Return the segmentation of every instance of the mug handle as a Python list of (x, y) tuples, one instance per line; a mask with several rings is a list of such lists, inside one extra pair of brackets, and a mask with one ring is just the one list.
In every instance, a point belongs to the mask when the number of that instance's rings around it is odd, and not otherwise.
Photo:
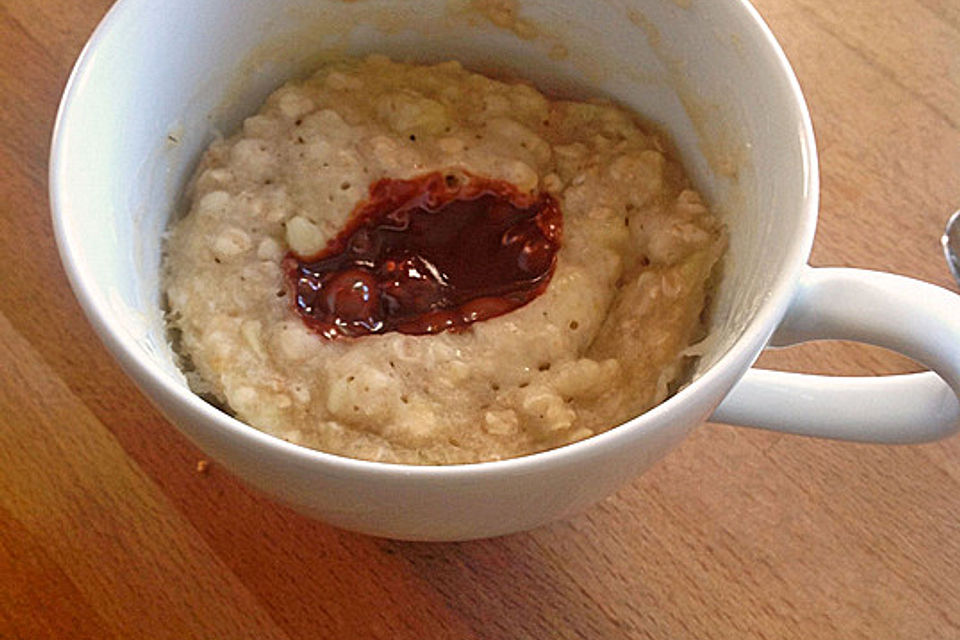
[(943, 438), (960, 430), (960, 297), (941, 287), (893, 274), (850, 268), (806, 268), (802, 273), (794, 299), (769, 344), (776, 347), (823, 339), (853, 340), (895, 350), (931, 368), (931, 372), (874, 377), (833, 377), (750, 369), (717, 408), (710, 421), (804, 435), (863, 442), (898, 444), (927, 442)]

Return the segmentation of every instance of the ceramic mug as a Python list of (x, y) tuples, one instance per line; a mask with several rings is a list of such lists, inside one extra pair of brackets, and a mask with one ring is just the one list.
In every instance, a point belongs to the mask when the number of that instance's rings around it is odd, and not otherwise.
[[(849, 269), (813, 269), (807, 265), (819, 206), (817, 156), (808, 112), (794, 75), (770, 31), (747, 1), (657, 2), (638, 0), (523, 0), (520, 4), (448, 0), (336, 2), (325, 0), (262, 0), (238, 5), (232, 0), (120, 0), (108, 13), (79, 58), (64, 94), (52, 144), (50, 185), (55, 229), (63, 264), (87, 316), (125, 370), (162, 412), (205, 452), (252, 485), (307, 514), (351, 530), (403, 539), (452, 540), (492, 536), (527, 529), (583, 509), (642, 473), (705, 419), (803, 434), (875, 442), (918, 442), (946, 436), (960, 428), (960, 297), (937, 287), (893, 275)], [(305, 73), (325, 55), (360, 55), (371, 51), (428, 62), (454, 58), (475, 69), (518, 74), (555, 93), (605, 95), (633, 108), (668, 133), (697, 185), (729, 227), (730, 249), (716, 301), (710, 344), (690, 384), (649, 412), (602, 434), (553, 450), (510, 460), (465, 465), (419, 467), (354, 460), (299, 447), (253, 429), (201, 400), (188, 389), (165, 337), (158, 277), (162, 236), (198, 158), (217, 132), (231, 132), (282, 80)], [(891, 348), (924, 363), (936, 372), (875, 378), (831, 378), (749, 369), (764, 347), (822, 338), (857, 340)]]

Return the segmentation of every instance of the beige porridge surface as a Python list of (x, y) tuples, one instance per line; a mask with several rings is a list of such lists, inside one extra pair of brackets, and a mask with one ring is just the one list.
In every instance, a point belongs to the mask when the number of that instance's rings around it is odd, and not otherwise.
[[(420, 464), (469, 462), (517, 456), (565, 444), (610, 428), (664, 400), (670, 383), (683, 374), (688, 346), (703, 335), (702, 315), (708, 283), (725, 246), (724, 228), (689, 187), (680, 166), (666, 156), (661, 141), (614, 104), (553, 101), (526, 84), (497, 82), (450, 62), (428, 67), (395, 63), (381, 56), (328, 64), (306, 81), (286, 83), (233, 137), (215, 142), (204, 156), (192, 186), (190, 211), (170, 228), (164, 269), (170, 321), (195, 391), (213, 395), (248, 424), (297, 444), (358, 458)], [(313, 255), (338, 233), (374, 181), (456, 169), (509, 182), (525, 193), (545, 190), (556, 198), (563, 214), (563, 240), (553, 278), (542, 295), (510, 313), (471, 325), (466, 331), (421, 336), (393, 333), (330, 341), (308, 329), (294, 310), (281, 263), (288, 251)]]

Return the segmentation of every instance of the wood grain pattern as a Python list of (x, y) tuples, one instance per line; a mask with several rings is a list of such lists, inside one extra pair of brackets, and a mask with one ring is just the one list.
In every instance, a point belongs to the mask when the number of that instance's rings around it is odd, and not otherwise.
[[(46, 198), (46, 158), (59, 94), (82, 44), (110, 4), (107, 0), (0, 0), (0, 275), (0, 638), (622, 638), (960, 638), (960, 438), (916, 447), (875, 447), (834, 443), (713, 425), (703, 427), (651, 472), (583, 515), (525, 534), (471, 543), (432, 545), (391, 542), (349, 534), (302, 517), (246, 488), (214, 463), (202, 474), (195, 465), (203, 456), (155, 412), (101, 347), (69, 291), (54, 248)], [(857, 266), (898, 272), (955, 289), (940, 256), (938, 239), (943, 221), (960, 203), (960, 6), (952, 0), (761, 0), (755, 3), (788, 52), (810, 104), (820, 148), (823, 206), (812, 263)], [(916, 370), (905, 358), (858, 345), (823, 343), (767, 353), (764, 366), (840, 374), (886, 373)]]

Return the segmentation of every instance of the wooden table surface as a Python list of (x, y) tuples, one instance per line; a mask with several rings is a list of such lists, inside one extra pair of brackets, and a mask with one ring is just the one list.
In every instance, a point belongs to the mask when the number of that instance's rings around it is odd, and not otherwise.
[[(960, 437), (925, 446), (889, 447), (843, 444), (708, 424), (641, 479), (580, 516), (525, 534), (462, 544), (398, 543), (347, 533), (297, 515), (248, 489), (213, 462), (201, 473), (197, 463), (205, 457), (150, 407), (99, 343), (68, 289), (52, 239), (46, 190), (48, 142), (58, 100), (72, 63), (110, 0), (0, 0), (0, 364), (0, 638), (641, 638), (960, 638)], [(953, 288), (937, 243), (943, 222), (960, 203), (960, 4), (955, 0), (762, 0), (757, 4), (791, 59), (811, 107), (822, 165), (822, 212), (812, 264), (866, 267), (897, 272)], [(916, 370), (909, 361), (874, 348), (821, 343), (763, 356), (766, 366), (843, 374), (888, 373)]]

